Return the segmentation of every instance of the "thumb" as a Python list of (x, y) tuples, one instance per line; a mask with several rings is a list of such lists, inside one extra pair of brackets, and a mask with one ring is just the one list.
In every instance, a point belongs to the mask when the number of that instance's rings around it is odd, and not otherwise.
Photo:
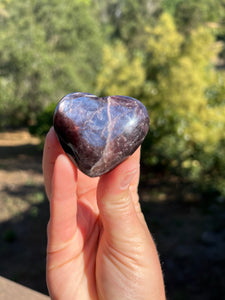
[(132, 238), (140, 232), (141, 223), (139, 215), (140, 215), (140, 209), (138, 200), (137, 189), (139, 178), (139, 170), (140, 148), (135, 153), (109, 173), (105, 174), (100, 178), (97, 191), (97, 197), (100, 214), (105, 232), (109, 238), (114, 240)]

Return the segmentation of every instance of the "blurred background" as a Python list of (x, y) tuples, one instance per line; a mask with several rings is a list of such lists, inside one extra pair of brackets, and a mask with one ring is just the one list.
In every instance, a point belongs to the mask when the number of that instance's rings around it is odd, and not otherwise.
[(134, 97), (142, 101), (149, 110), (151, 124), (149, 133), (142, 147), (141, 181), (139, 191), (143, 211), (158, 248), (165, 279), (168, 300), (201, 300), (222, 299), (225, 294), (225, 254), (225, 77), (225, 0), (92, 0), (22, 0), (1, 0), (0, 5), (0, 275), (47, 294), (45, 272), (46, 226), (49, 215), (48, 203), (44, 191), (41, 166), (43, 140), (52, 123), (52, 117), (57, 102), (66, 94), (77, 91), (93, 93), (101, 96), (119, 94)]

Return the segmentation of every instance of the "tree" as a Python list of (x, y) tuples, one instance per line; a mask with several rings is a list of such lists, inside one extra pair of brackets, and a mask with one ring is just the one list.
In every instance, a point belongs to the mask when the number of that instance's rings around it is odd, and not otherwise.
[[(225, 122), (224, 118), (225, 108), (224, 104), (209, 106), (209, 96), (212, 90), (209, 86), (218, 87), (216, 80), (216, 74), (211, 62), (215, 54), (213, 45), (214, 41), (214, 37), (208, 28), (204, 27), (200, 27), (191, 31), (188, 38), (184, 39), (177, 29), (173, 21), (172, 17), (167, 14), (162, 14), (156, 26), (147, 30), (149, 37), (146, 44), (148, 72), (148, 79), (151, 83), (150, 95), (146, 95), (145, 103), (150, 108), (152, 124), (151, 129), (152, 133), (149, 137), (149, 142), (145, 147), (151, 146), (151, 156), (147, 156), (147, 152), (150, 148), (146, 148), (145, 159), (151, 163), (160, 163), (176, 169), (176, 172), (202, 183), (207, 182), (224, 192), (224, 184), (222, 189), (222, 179), (224, 175), (225, 160), (221, 158), (225, 155), (224, 147), (223, 149), (225, 134), (224, 134)], [(209, 176), (210, 172), (216, 174), (217, 180), (217, 184), (214, 180), (215, 178)], [(220, 159), (220, 168), (218, 168), (218, 152)]]
[(97, 88), (100, 94), (105, 95), (113, 95), (118, 94), (125, 95), (133, 97), (140, 95), (145, 79), (145, 72), (142, 66), (142, 58), (139, 54), (132, 58), (129, 55), (128, 50), (122, 42), (116, 42), (115, 45), (106, 45), (103, 50), (103, 61), (102, 68), (99, 73), (97, 80)]
[(107, 28), (107, 33), (111, 40), (120, 40), (125, 43), (131, 53), (134, 49), (140, 49), (144, 43), (143, 34), (145, 26), (151, 24), (160, 9), (160, 1), (154, 0), (142, 0), (138, 1), (134, 0), (113, 0), (111, 1), (95, 0), (99, 7), (99, 14), (105, 28), (105, 24)]
[(187, 1), (183, 0), (162, 0), (162, 6), (165, 11), (170, 13), (175, 19), (179, 30), (186, 33), (208, 22), (215, 22), (220, 23), (224, 19), (225, 15), (225, 0), (198, 0), (200, 1), (191, 0)]
[(34, 120), (37, 112), (50, 102), (59, 100), (65, 94), (77, 90), (93, 92), (95, 87), (96, 74), (101, 64), (101, 51), (102, 47), (100, 26), (98, 22), (92, 15), (91, 7), (88, 1), (78, 1), (68, 0), (61, 2), (57, 0), (50, 1), (48, 0), (36, 1), (26, 0), (21, 2), (13, 0), (9, 1), (3, 0), (0, 18), (0, 85), (1, 89), (0, 102), (0, 121), (1, 125), (26, 124)]

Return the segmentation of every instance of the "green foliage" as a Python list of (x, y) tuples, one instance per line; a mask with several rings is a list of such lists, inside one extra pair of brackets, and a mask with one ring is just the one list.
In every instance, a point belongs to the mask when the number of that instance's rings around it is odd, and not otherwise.
[(187, 1), (183, 0), (163, 0), (162, 7), (174, 17), (176, 22), (179, 29), (185, 31), (197, 28), (198, 26), (202, 25), (207, 22), (218, 22), (222, 21), (225, 16), (225, 0), (197, 0), (199, 1), (191, 0)]
[(160, 0), (114, 0), (110, 1), (98, 0), (61, 1), (57, 0), (37, 0), (31, 1), (2, 0), (0, 10), (0, 126), (12, 125), (31, 124), (30, 131), (39, 136), (44, 136), (52, 125), (52, 119), (56, 103), (61, 97), (70, 92), (79, 91), (94, 93), (101, 95), (120, 94), (131, 96), (142, 100), (149, 110), (151, 122), (150, 132), (143, 146), (143, 161), (147, 164), (168, 168), (174, 172), (205, 187), (213, 187), (225, 195), (224, 179), (225, 175), (225, 74), (214, 67), (220, 50), (220, 59), (223, 60), (225, 7), (225, 0)]
[(18, 1), (12, 0), (10, 1), (5, 1), (1, 4), (0, 17), (0, 86), (1, 90), (0, 99), (0, 126), (28, 124), (27, 123), (35, 121), (37, 112), (44, 106), (53, 101), (57, 100), (66, 93), (78, 90), (94, 90), (96, 74), (101, 61), (101, 31), (98, 23), (92, 15), (91, 8), (88, 1), (78, 1), (68, 0), (61, 2), (56, 0), (52, 1), (43, 0), (41, 1), (30, 1), (32, 0)]
[[(209, 29), (205, 27), (200, 27), (190, 32), (189, 39), (183, 39), (169, 15), (163, 14), (160, 18), (158, 24), (154, 27), (146, 30), (149, 34), (149, 38), (147, 42), (147, 58), (151, 58), (148, 67), (149, 80), (152, 80), (151, 98), (145, 98), (146, 105), (151, 108), (152, 134), (149, 138), (153, 140), (146, 145), (151, 145), (151, 158), (146, 153), (150, 150), (145, 148), (145, 160), (147, 163), (156, 164), (160, 163), (175, 169), (178, 174), (185, 176), (200, 183), (210, 184), (224, 192), (221, 187), (222, 179), (225, 174), (225, 159), (221, 159), (225, 156), (225, 151), (223, 147), (225, 134), (224, 132), (225, 124), (225, 107), (221, 100), (221, 94), (224, 89), (223, 84), (218, 85), (215, 80), (216, 76), (215, 72), (210, 63), (215, 54), (213, 50), (213, 46), (214, 38)], [(217, 182), (209, 174), (216, 173)], [(169, 32), (169, 38), (164, 32)], [(220, 168), (218, 168), (218, 159), (220, 162)], [(214, 86), (209, 90), (213, 81)], [(214, 89), (214, 94), (212, 98), (212, 89)], [(156, 62), (156, 66), (150, 62)], [(209, 101), (215, 105), (209, 105)], [(207, 94), (211, 96), (207, 99)]]
[(103, 64), (99, 74), (97, 78), (97, 89), (101, 95), (113, 95), (118, 94), (130, 96), (134, 97), (140, 94), (141, 89), (143, 86), (145, 79), (145, 73), (144, 69), (142, 65), (142, 57), (139, 55), (137, 55), (132, 58), (129, 57), (128, 51), (124, 44), (118, 41), (116, 44), (112, 46), (106, 45), (103, 50)]
[[(144, 28), (147, 34), (146, 37), (146, 53), (148, 56), (148, 60), (151, 60), (150, 68), (154, 68), (160, 69), (169, 63), (173, 63), (175, 58), (179, 55), (180, 50), (183, 39), (182, 35), (177, 32), (174, 22), (170, 15), (165, 13), (161, 15), (157, 23), (153, 28), (153, 26)], [(153, 71), (156, 72), (156, 70)]]
[(147, 24), (151, 24), (160, 9), (160, 2), (162, 1), (156, 0), (113, 0), (109, 1), (99, 0), (95, 0), (98, 4), (100, 6), (99, 11), (100, 20), (102, 21), (104, 28), (107, 27), (107, 33), (110, 40), (120, 40), (125, 43), (128, 47), (129, 51), (131, 51), (138, 48), (139, 49), (143, 46), (145, 42), (144, 40), (143, 29)]
[(176, 9), (179, 3), (180, 3), (184, 0), (163, 0), (162, 2), (162, 6), (165, 11), (168, 12), (169, 12), (173, 17), (176, 11)]
[(57, 103), (53, 102), (47, 106), (37, 115), (35, 124), (28, 127), (31, 134), (35, 135), (43, 139), (46, 135), (53, 124), (53, 116)]
[[(11, 1), (6, 3), (5, 8), (5, 14), (1, 17), (0, 22), (1, 33), (0, 36), (0, 86), (1, 90), (0, 99), (0, 103), (1, 125), (17, 125), (26, 120), (30, 112), (31, 116), (40, 106), (40, 99), (48, 91), (51, 85), (47, 85), (50, 76), (49, 72), (51, 63), (51, 58), (47, 56), (47, 50), (45, 42), (44, 32), (40, 27), (35, 25), (34, 17), (30, 13), (30, 7), (20, 4), (20, 2)], [(12, 5), (16, 5), (12, 10)], [(24, 14), (24, 18), (19, 17)]]

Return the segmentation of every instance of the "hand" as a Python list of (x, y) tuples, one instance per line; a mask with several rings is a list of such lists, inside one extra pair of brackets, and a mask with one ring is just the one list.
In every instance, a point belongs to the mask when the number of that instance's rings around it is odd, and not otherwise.
[(51, 129), (46, 138), (43, 159), (43, 169), (46, 192), (50, 202), (50, 218), (48, 226), (47, 271), (47, 284), (51, 298), (59, 300), (88, 300), (92, 299), (117, 300), (133, 299), (138, 300), (165, 300), (165, 295), (162, 274), (157, 252), (141, 211), (138, 198), (137, 189), (139, 178), (139, 165), (140, 149), (109, 173), (103, 175), (99, 178), (90, 178), (81, 172), (75, 167), (64, 153), (60, 145), (53, 129)]

